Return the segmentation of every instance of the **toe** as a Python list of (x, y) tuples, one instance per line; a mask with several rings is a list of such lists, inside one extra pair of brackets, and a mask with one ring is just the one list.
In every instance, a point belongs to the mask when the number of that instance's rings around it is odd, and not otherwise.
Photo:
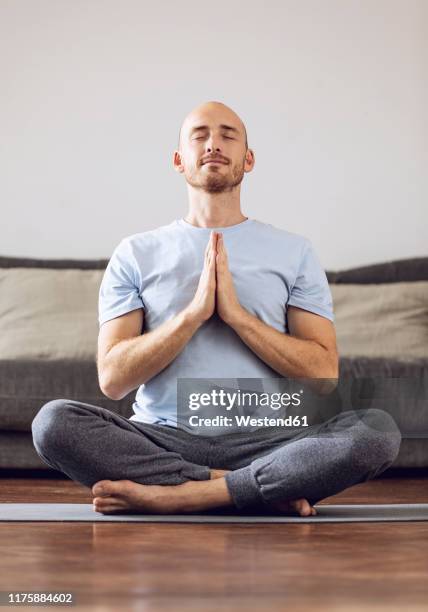
[(101, 506), (105, 506), (110, 504), (123, 505), (123, 501), (114, 496), (105, 496), (103, 497), (95, 497), (93, 500), (93, 504), (96, 505)]
[(103, 480), (98, 482), (93, 486), (92, 491), (93, 494), (99, 496), (118, 496), (123, 492), (125, 485), (127, 481), (119, 480), (114, 481), (110, 480)]
[(108, 495), (110, 492), (110, 483), (113, 481), (107, 480), (101, 480), (94, 484), (92, 488), (92, 494), (97, 496)]
[(129, 511), (126, 505), (121, 501), (114, 498), (102, 499), (101, 503), (93, 503), (93, 510), (98, 513), (106, 514), (125, 513)]
[(121, 501), (116, 498), (112, 497), (97, 497), (99, 498), (94, 498), (93, 503), (93, 510), (97, 512), (104, 512), (108, 510), (115, 509), (121, 509), (126, 505)]
[(300, 500), (295, 500), (292, 504), (295, 509), (300, 515), (301, 516), (307, 516), (311, 514), (311, 508), (309, 504), (306, 499), (298, 499)]

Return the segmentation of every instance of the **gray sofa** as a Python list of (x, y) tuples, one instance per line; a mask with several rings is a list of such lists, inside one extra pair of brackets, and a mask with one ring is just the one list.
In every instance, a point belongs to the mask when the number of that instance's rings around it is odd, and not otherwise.
[[(38, 456), (32, 444), (31, 422), (44, 403), (56, 398), (74, 399), (104, 407), (126, 417), (131, 416), (136, 390), (118, 402), (105, 397), (98, 386), (96, 355), (98, 289), (108, 260), (52, 260), (0, 257), (0, 469), (52, 471)], [(403, 439), (400, 452), (393, 466), (399, 468), (427, 468), (428, 462), (428, 256), (394, 261), (341, 271), (326, 271), (334, 302), (335, 321), (340, 359), (340, 380), (352, 395), (347, 399), (353, 408), (378, 406), (390, 412), (402, 431)], [(373, 381), (384, 381), (390, 379), (400, 379), (409, 383), (392, 397), (381, 397), (382, 405), (373, 393)]]

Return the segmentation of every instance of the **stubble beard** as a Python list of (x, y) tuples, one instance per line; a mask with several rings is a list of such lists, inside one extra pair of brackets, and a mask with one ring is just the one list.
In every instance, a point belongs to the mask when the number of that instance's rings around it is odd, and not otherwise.
[(225, 172), (221, 170), (211, 169), (204, 170), (200, 169), (198, 173), (192, 172), (188, 175), (186, 177), (187, 182), (194, 187), (202, 190), (208, 193), (219, 193), (231, 191), (242, 182), (244, 174), (244, 164), (237, 164), (232, 168), (232, 172)]

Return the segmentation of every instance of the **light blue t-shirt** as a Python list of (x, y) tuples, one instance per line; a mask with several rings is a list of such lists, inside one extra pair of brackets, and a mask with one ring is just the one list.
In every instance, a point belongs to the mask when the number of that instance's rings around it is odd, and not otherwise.
[[(239, 224), (217, 228), (196, 227), (181, 219), (155, 229), (125, 237), (116, 247), (108, 264), (99, 290), (99, 324), (139, 308), (144, 308), (144, 330), (151, 331), (183, 310), (194, 297), (203, 267), (205, 249), (212, 230), (221, 231), (228, 256), (228, 260), (238, 298), (244, 308), (267, 324), (284, 333), (289, 333), (287, 321), (287, 306), (293, 305), (334, 321), (332, 297), (326, 275), (309, 239), (260, 221), (249, 218)], [(176, 358), (163, 370), (137, 389), (131, 420), (177, 426), (177, 378), (279, 378), (280, 374), (261, 360), (216, 313), (199, 328)]]

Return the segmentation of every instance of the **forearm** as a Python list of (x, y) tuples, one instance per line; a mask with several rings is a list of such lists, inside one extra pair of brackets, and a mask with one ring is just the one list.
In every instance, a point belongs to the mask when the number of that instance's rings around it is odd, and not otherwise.
[(174, 317), (153, 330), (136, 337), (120, 341), (107, 354), (104, 367), (106, 383), (103, 387), (104, 392), (112, 399), (120, 399), (136, 388), (143, 384), (160, 372), (174, 360), (194, 334), (202, 323), (186, 308)]
[(335, 368), (331, 362), (331, 358), (327, 350), (315, 341), (297, 338), (279, 331), (261, 321), (243, 308), (228, 323), (240, 337), (259, 358), (282, 376), (296, 378), (335, 378)]

